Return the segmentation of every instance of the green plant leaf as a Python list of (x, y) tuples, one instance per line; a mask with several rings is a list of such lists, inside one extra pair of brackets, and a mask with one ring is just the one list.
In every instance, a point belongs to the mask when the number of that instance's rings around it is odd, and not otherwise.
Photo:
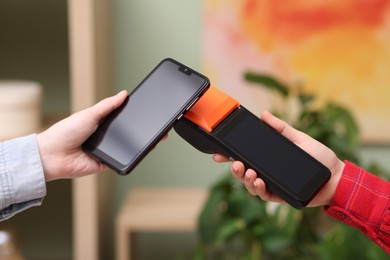
[(241, 218), (247, 222), (255, 221), (262, 218), (265, 214), (265, 204), (259, 197), (255, 196), (251, 196), (244, 187), (241, 183), (241, 187), (231, 192), (230, 196), (228, 197), (229, 209), (229, 213), (234, 216)]
[(356, 148), (359, 142), (358, 143), (359, 136), (359, 132), (358, 127), (356, 121), (350, 112), (345, 108), (341, 106), (337, 105), (333, 103), (327, 103), (324, 111), (327, 121), (332, 123), (333, 129), (337, 134), (342, 135), (348, 140), (350, 145), (354, 148)]
[(302, 93), (298, 95), (298, 98), (300, 102), (300, 104), (302, 107), (306, 107), (310, 102), (314, 100), (314, 96), (313, 95), (303, 94)]
[(389, 257), (387, 253), (377, 245), (371, 241), (358, 230), (346, 225), (340, 224), (328, 232), (321, 243), (320, 250), (323, 259), (382, 259), (388, 259)]
[(283, 232), (277, 232), (276, 230), (271, 233), (267, 235), (266, 239), (264, 239), (263, 248), (273, 253), (277, 252), (281, 252), (289, 247), (292, 243), (292, 238), (288, 236)]
[(225, 222), (223, 226), (218, 230), (216, 237), (216, 243), (222, 245), (234, 235), (245, 228), (246, 226), (245, 221), (241, 219), (233, 219), (226, 222)]
[(202, 243), (209, 243), (213, 242), (216, 238), (218, 231), (221, 227), (222, 224), (225, 220), (225, 216), (224, 212), (221, 212), (221, 204), (226, 203), (225, 196), (224, 192), (220, 190), (214, 190), (210, 194), (206, 202), (198, 219), (198, 229), (200, 237)]
[(279, 81), (272, 77), (264, 74), (262, 74), (251, 72), (246, 72), (244, 75), (245, 80), (255, 83), (259, 84), (269, 89), (275, 90), (282, 95), (282, 96), (287, 97), (289, 93), (289, 91), (288, 87)]

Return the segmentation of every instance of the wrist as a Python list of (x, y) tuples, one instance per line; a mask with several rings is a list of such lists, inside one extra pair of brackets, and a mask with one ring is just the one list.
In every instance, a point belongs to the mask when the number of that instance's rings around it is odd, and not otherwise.
[(41, 163), (43, 170), (46, 183), (47, 182), (51, 181), (53, 179), (50, 173), (50, 158), (49, 160), (50, 152), (47, 148), (46, 145), (46, 139), (48, 139), (44, 137), (43, 133), (39, 133), (41, 134), (37, 134), (36, 138), (41, 161)]
[(334, 195), (335, 195), (339, 182), (345, 166), (345, 164), (343, 161), (339, 160), (338, 161), (335, 165), (335, 166), (330, 169), (331, 171), (332, 176), (327, 185), (328, 186), (327, 188), (328, 192), (326, 201), (324, 206), (328, 206), (332, 203)]

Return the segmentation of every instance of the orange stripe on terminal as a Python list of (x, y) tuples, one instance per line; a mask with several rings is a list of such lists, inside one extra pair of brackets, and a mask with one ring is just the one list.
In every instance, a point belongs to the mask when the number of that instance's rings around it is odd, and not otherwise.
[(212, 132), (215, 127), (231, 113), (235, 109), (240, 106), (240, 103), (215, 87), (210, 87), (201, 97), (191, 108), (184, 116), (188, 119), (202, 128), (208, 132)]

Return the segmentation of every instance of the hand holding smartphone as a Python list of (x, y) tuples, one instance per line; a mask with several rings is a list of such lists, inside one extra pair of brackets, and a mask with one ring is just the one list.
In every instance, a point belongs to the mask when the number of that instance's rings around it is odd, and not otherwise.
[(104, 120), (96, 131), (83, 145), (83, 149), (89, 154), (105, 164), (119, 174), (124, 175), (128, 174), (168, 132), (179, 118), (183, 115), (208, 88), (210, 83), (207, 77), (170, 58), (167, 58), (160, 62), (132, 92), (128, 96), (124, 103)]
[(233, 160), (238, 160), (244, 163), (245, 167), (255, 170), (259, 177), (263, 179), (269, 190), (276, 194), (294, 207), (299, 209), (307, 205), (331, 177), (329, 169), (267, 124), (244, 107), (240, 103), (212, 86), (175, 126), (175, 131), (183, 138), (200, 151), (211, 154), (220, 153)]

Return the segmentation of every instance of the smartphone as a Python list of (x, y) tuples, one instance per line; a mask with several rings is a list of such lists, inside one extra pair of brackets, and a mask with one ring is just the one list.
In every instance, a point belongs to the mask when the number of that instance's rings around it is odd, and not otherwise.
[(330, 170), (317, 160), (279, 133), (244, 107), (237, 101), (215, 88), (211, 87), (179, 122), (175, 127), (175, 131), (182, 137), (199, 150), (206, 153), (220, 153), (233, 160), (242, 161), (246, 167), (256, 171), (259, 177), (263, 179), (268, 189), (279, 196), (288, 203), (298, 209), (306, 206), (328, 181), (331, 175)]
[(209, 82), (208, 78), (192, 69), (170, 58), (161, 61), (129, 95), (121, 106), (110, 114), (99, 126), (95, 133), (83, 144), (83, 149), (89, 154), (105, 164), (119, 174), (124, 175), (129, 174), (134, 167), (136, 166), (173, 126), (186, 110), (188, 110), (202, 94), (206, 91), (209, 86)]

